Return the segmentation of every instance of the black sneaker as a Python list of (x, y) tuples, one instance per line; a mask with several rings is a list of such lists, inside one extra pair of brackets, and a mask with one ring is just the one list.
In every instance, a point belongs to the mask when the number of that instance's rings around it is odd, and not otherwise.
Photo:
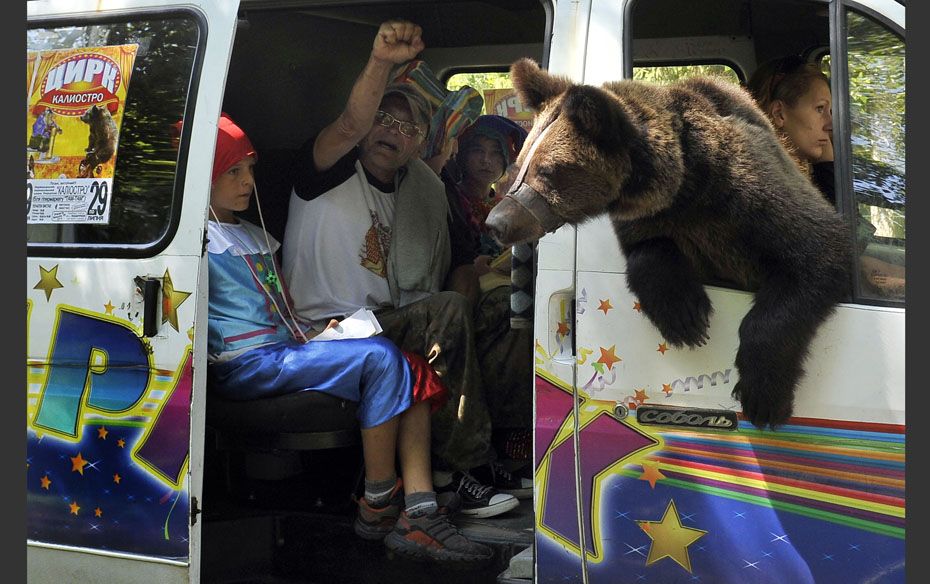
[(387, 548), (411, 559), (421, 561), (430, 560), (444, 562), (469, 563), (482, 563), (490, 559), (493, 554), (492, 549), (482, 544), (470, 541), (458, 531), (446, 514), (438, 512), (427, 515), (411, 518), (406, 512), (402, 512), (394, 527), (384, 540)]
[(531, 478), (524, 477), (516, 475), (506, 469), (500, 462), (495, 461), (475, 468), (470, 471), (473, 477), (477, 480), (485, 484), (491, 485), (500, 492), (513, 495), (519, 499), (531, 498), (533, 493), (533, 482)]
[(451, 478), (447, 484), (440, 486), (442, 475), (448, 476), (448, 473), (434, 472), (434, 486), (437, 493), (457, 492), (461, 498), (461, 505), (460, 514), (479, 518), (492, 517), (510, 511), (519, 505), (519, 501), (513, 495), (499, 492), (492, 486), (483, 484), (467, 473), (457, 471), (451, 474)]

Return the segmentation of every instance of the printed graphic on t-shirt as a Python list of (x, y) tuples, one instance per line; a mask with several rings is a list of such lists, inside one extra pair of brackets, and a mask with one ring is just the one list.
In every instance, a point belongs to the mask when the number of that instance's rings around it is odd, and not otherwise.
[(381, 223), (378, 213), (369, 209), (372, 225), (367, 231), (359, 254), (361, 266), (382, 278), (386, 278), (386, 262), (391, 240), (391, 228)]

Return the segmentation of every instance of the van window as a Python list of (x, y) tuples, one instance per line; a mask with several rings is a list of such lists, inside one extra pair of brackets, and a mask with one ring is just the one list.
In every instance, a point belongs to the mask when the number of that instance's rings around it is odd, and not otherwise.
[(866, 227), (858, 230), (859, 248), (863, 249), (861, 261), (862, 268), (858, 282), (858, 295), (862, 298), (904, 302), (905, 230), (905, 41), (875, 21), (851, 10), (847, 14), (847, 37), (851, 142), (852, 160), (851, 164), (852, 182), (856, 208)]
[(702, 75), (720, 77), (735, 84), (740, 84), (739, 74), (731, 67), (723, 64), (699, 64), (693, 65), (645, 66), (634, 66), (633, 73), (633, 79), (657, 83), (671, 83), (692, 76)]
[[(176, 183), (179, 155), (173, 125), (184, 117), (197, 53), (201, 38), (198, 21), (189, 15), (161, 15), (143, 20), (99, 22), (80, 25), (27, 29), (27, 74), (29, 74), (29, 52), (136, 44), (134, 61), (128, 81), (125, 108), (120, 121), (111, 188), (92, 201), (101, 215), (106, 214), (106, 223), (87, 223), (48, 216), (35, 220), (28, 219), (29, 189), (27, 183), (27, 239), (30, 255), (73, 254), (101, 256), (125, 254), (133, 246), (150, 249), (170, 236), (173, 217), (179, 214), (181, 192)], [(48, 145), (27, 144), (27, 178), (32, 153), (32, 164), (55, 161), (48, 156)], [(76, 133), (81, 124), (71, 124)], [(69, 167), (61, 173), (75, 171)]]

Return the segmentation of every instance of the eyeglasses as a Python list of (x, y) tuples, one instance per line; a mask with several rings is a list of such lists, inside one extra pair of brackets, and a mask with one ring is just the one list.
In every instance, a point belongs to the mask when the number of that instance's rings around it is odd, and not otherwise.
[(414, 138), (423, 133), (423, 130), (413, 122), (399, 120), (388, 113), (378, 109), (375, 115), (375, 122), (384, 127), (389, 128), (397, 123), (401, 134), (410, 138)]

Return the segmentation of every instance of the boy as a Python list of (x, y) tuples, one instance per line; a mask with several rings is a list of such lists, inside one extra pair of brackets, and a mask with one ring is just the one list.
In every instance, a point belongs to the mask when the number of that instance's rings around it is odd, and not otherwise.
[[(365, 471), (365, 490), (354, 526), (357, 535), (366, 539), (383, 539), (388, 548), (412, 558), (476, 563), (490, 558), (491, 550), (462, 536), (439, 506), (432, 488), (430, 462), (430, 407), (437, 408), (445, 397), (445, 389), (425, 360), (403, 353), (389, 341), (380, 337), (311, 343), (307, 325), (294, 317), (274, 256), (280, 245), (260, 227), (238, 219), (234, 212), (247, 209), (254, 187), (253, 169), (257, 155), (246, 134), (224, 113), (219, 121), (208, 222), (210, 286), (209, 291), (208, 341), (210, 390), (228, 399), (251, 399), (304, 391), (321, 391), (358, 402)], [(403, 481), (396, 476), (395, 457), (399, 458)]]

